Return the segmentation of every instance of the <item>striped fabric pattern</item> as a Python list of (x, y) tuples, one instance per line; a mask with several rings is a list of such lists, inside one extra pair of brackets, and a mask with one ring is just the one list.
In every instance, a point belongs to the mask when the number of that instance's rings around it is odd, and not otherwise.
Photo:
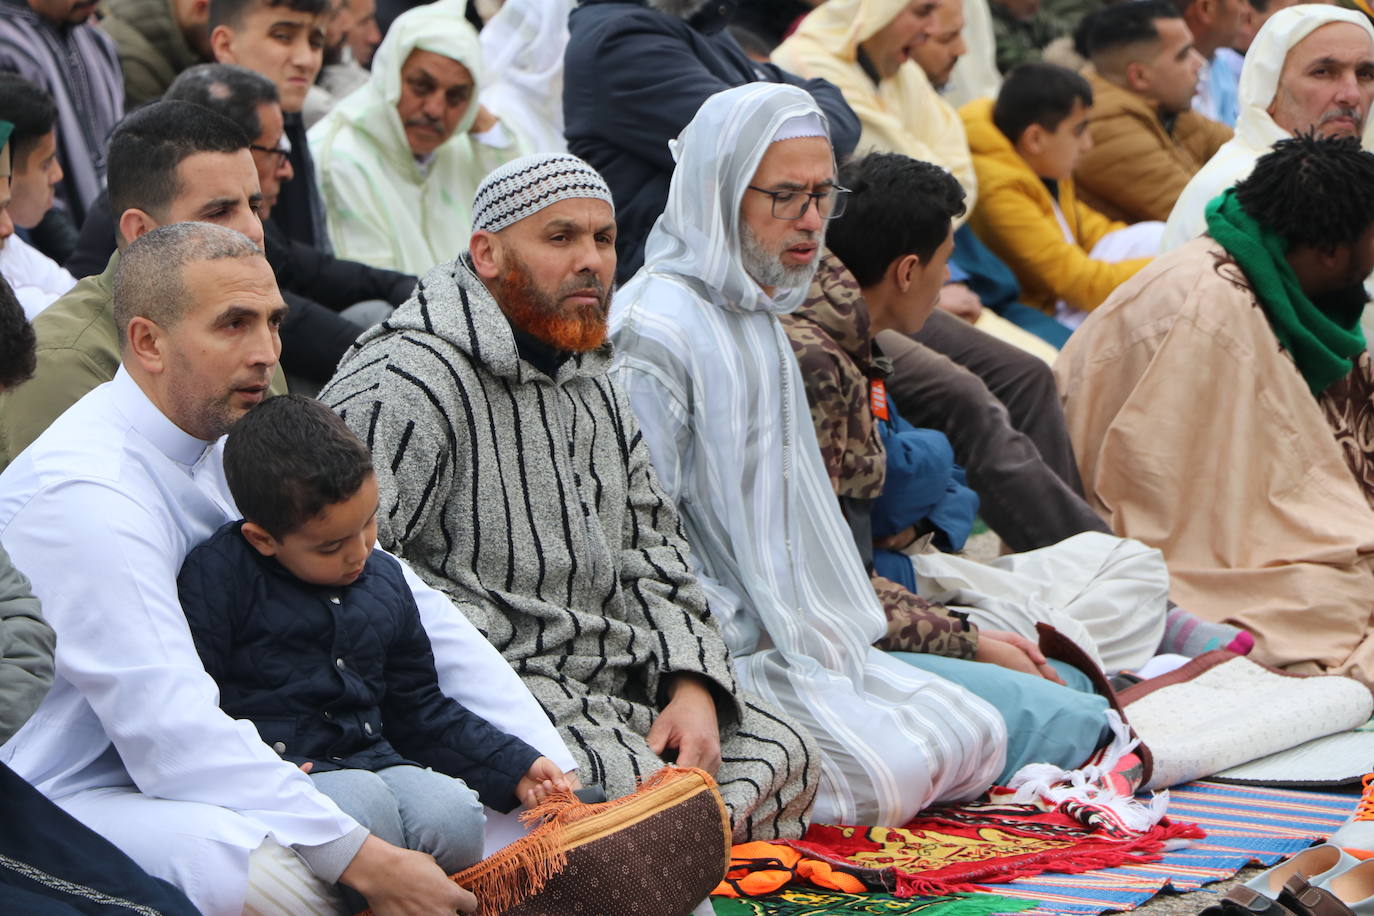
[[(1201, 781), (1170, 789), (1169, 818), (1198, 824), (1208, 836), (1164, 855), (1161, 861), (1143, 865), (1108, 869), (1073, 875), (1049, 874), (996, 886), (995, 893), (1038, 903), (1025, 916), (1094, 916), (1102, 911), (1132, 908), (1150, 899), (1168, 885), (1179, 891), (1192, 891), (1235, 874), (1240, 869), (1254, 862), (1268, 865), (1330, 835), (1354, 811), (1358, 795), (1244, 787)], [(1205, 892), (1198, 897), (1198, 911), (1215, 899)]]
[(520, 357), (511, 327), (465, 257), (428, 272), (414, 294), (388, 321), (360, 337), (321, 396), (372, 449), (381, 495), (378, 542), (405, 558), (422, 578), (450, 596), (523, 678), (577, 758), (583, 781), (603, 784), (612, 797), (626, 794), (663, 764), (643, 741), (665, 697), (666, 677), (685, 671), (713, 682), (722, 726), (722, 767), (716, 776), (740, 837), (800, 836), (816, 784), (810, 740), (780, 712), (739, 692), (725, 647), (690, 568), (676, 512), (654, 480), (647, 450), (624, 395), (609, 377), (607, 348), (571, 358), (550, 378)]
[(113, 40), (94, 25), (94, 18), (81, 25), (57, 28), (20, 0), (0, 0), (0, 70), (14, 72), (52, 93), (59, 113), (57, 127), (59, 158), (65, 177), (58, 185), (58, 194), (79, 226), (88, 207), (100, 193), (104, 184), (106, 146), (110, 132), (124, 114), (123, 76)]
[(885, 631), (885, 620), (823, 468), (799, 371), (776, 313), (793, 310), (805, 296), (805, 286), (770, 297), (747, 275), (740, 260), (738, 216), (741, 198), (778, 126), (793, 118), (820, 113), (810, 96), (795, 87), (755, 83), (720, 93), (708, 99), (674, 146), (677, 161), (666, 209), (648, 240), (646, 267), (616, 296), (611, 313), (617, 370), (649, 445), (659, 480), (679, 507), (706, 592), (745, 687), (804, 722), (822, 746), (822, 783), (814, 818), (827, 823), (900, 824), (932, 802), (970, 799), (986, 789), (1002, 768), (1006, 727), (993, 707), (957, 687), (870, 648)]

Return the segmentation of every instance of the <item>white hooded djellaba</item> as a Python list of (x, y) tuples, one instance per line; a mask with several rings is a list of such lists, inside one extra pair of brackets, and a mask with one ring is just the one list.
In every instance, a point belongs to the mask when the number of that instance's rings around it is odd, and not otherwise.
[[(1215, 197), (1249, 175), (1258, 159), (1269, 151), (1275, 143), (1292, 136), (1275, 122), (1268, 111), (1274, 100), (1287, 56), (1296, 45), (1319, 28), (1336, 23), (1355, 24), (1366, 31), (1374, 48), (1374, 28), (1362, 13), (1324, 4), (1302, 4), (1275, 12), (1259, 31), (1245, 57), (1238, 90), (1240, 110), (1234, 135), (1192, 178), (1181, 193), (1169, 217), (1160, 247), (1161, 253), (1173, 250), (1206, 232), (1205, 206)], [(1364, 145), (1367, 150), (1371, 148), (1369, 133), (1366, 129)]]
[[(371, 80), (345, 98), (309, 131), (310, 146), (327, 212), (328, 228), (338, 257), (417, 275), (465, 250), (471, 233), (471, 201), (480, 182), (494, 168), (526, 153), (524, 141), (503, 122), (480, 136), (469, 132), (481, 105), (485, 82), (477, 34), (463, 18), (463, 6), (453, 0), (441, 0), (406, 11), (395, 20), (373, 58)], [(430, 51), (461, 63), (473, 77), (473, 87), (468, 107), (449, 138), (421, 163), (412, 153), (396, 106), (402, 91), (401, 70), (413, 51)]]
[(743, 685), (806, 724), (822, 749), (822, 776), (813, 819), (827, 823), (900, 824), (931, 803), (973, 798), (986, 789), (1004, 766), (1006, 735), (1002, 719), (990, 705), (961, 689), (870, 647), (886, 631), (885, 619), (831, 489), (818, 449), (800, 374), (778, 317), (803, 303), (807, 284), (767, 296), (742, 265), (738, 214), (746, 187), (781, 125), (796, 118), (825, 118), (809, 95), (796, 87), (756, 83), (721, 92), (709, 98), (673, 146), (677, 162), (667, 204), (647, 242), (645, 267), (615, 296), (611, 327), (617, 350), (615, 374), (630, 396), (662, 485), (679, 507), (700, 578)]

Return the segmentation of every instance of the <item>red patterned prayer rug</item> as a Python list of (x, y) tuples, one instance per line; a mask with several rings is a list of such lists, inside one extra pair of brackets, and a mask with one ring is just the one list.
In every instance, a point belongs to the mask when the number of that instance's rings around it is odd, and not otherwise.
[(1167, 818), (1143, 833), (1128, 832), (1099, 822), (1090, 828), (1069, 813), (1043, 811), (1035, 806), (986, 803), (930, 809), (901, 828), (813, 825), (802, 840), (789, 844), (817, 858), (859, 867), (865, 883), (903, 897), (980, 891), (978, 884), (1003, 883), (1049, 871), (1075, 873), (1121, 865), (1134, 865), (1158, 860), (1170, 840), (1200, 839), (1206, 835), (1196, 825), (1170, 822)]

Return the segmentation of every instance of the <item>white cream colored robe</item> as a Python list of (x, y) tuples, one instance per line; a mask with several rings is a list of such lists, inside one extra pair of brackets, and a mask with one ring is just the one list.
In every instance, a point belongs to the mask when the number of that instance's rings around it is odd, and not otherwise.
[[(504, 122), (481, 136), (469, 132), (482, 100), (485, 83), (477, 37), (456, 0), (440, 0), (410, 9), (395, 20), (373, 58), (371, 80), (344, 98), (310, 130), (308, 136), (336, 256), (378, 267), (418, 275), (466, 250), (471, 234), (471, 204), (480, 181), (497, 166), (525, 154), (526, 146), (516, 131)], [(449, 138), (421, 165), (411, 152), (396, 105), (401, 95), (401, 68), (414, 50), (429, 51), (457, 61), (467, 68), (475, 81), (470, 104)]]
[(676, 165), (666, 209), (648, 239), (645, 267), (615, 296), (611, 326), (618, 353), (616, 375), (630, 396), (663, 488), (677, 503), (693, 552), (694, 564), (734, 660), (741, 684), (806, 724), (822, 749), (822, 777), (813, 819), (821, 822), (898, 825), (931, 803), (976, 797), (997, 777), (1005, 757), (1005, 725), (994, 708), (961, 688), (927, 674), (870, 647), (885, 631), (885, 619), (836, 502), (819, 453), (800, 374), (777, 315), (800, 306), (806, 287), (768, 298), (739, 261), (738, 216), (742, 195), (777, 128), (790, 118), (820, 111), (807, 93), (794, 87), (756, 82), (708, 98), (675, 145)]
[(507, 0), (482, 29), (479, 38), (488, 81), (484, 94), (484, 104), (528, 142), (529, 152), (566, 152), (562, 98), (564, 53), (569, 39), (568, 18), (576, 0)]
[[(1250, 174), (1257, 160), (1290, 134), (1273, 121), (1267, 110), (1274, 99), (1283, 65), (1290, 50), (1315, 30), (1331, 23), (1344, 22), (1357, 25), (1367, 31), (1374, 51), (1374, 29), (1362, 13), (1324, 4), (1301, 4), (1276, 12), (1262, 27), (1245, 56), (1238, 89), (1240, 110), (1233, 137), (1188, 182), (1171, 211), (1160, 248), (1161, 253), (1172, 250), (1206, 232), (1205, 206), (1215, 197)], [(1371, 149), (1370, 132), (1366, 131), (1364, 146)]]
[(857, 61), (859, 45), (882, 29), (909, 5), (909, 0), (828, 0), (803, 19), (796, 31), (773, 52), (772, 62), (804, 78), (824, 78), (838, 87), (861, 122), (862, 132), (855, 156), (874, 151), (893, 152), (941, 166), (955, 176), (965, 191), (967, 214), (972, 212), (977, 201), (978, 186), (963, 122), (951, 105), (941, 98), (915, 60), (904, 62), (895, 75), (875, 84)]

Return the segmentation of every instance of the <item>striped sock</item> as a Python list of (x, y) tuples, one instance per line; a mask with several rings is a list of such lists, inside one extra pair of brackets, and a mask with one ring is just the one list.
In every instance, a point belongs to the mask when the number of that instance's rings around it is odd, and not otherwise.
[(1170, 653), (1193, 657), (1214, 649), (1226, 649), (1241, 655), (1247, 654), (1253, 646), (1255, 640), (1248, 632), (1227, 624), (1204, 621), (1178, 606), (1171, 606), (1166, 619), (1166, 630), (1158, 649), (1158, 653)]

